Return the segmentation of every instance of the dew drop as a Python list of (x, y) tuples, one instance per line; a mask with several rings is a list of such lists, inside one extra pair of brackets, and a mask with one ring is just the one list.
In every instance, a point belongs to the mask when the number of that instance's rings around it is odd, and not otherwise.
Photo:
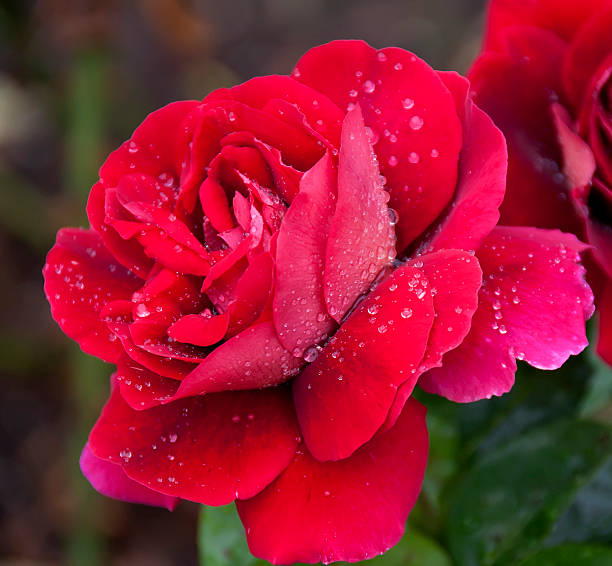
[(316, 347), (309, 347), (304, 353), (303, 359), (308, 363), (312, 362), (316, 359), (318, 355), (318, 351)]
[(374, 92), (376, 87), (374, 83), (370, 80), (366, 80), (363, 84), (363, 89), (365, 93), (370, 94)]
[(424, 123), (424, 119), (417, 115), (415, 115), (410, 118), (409, 123), (410, 128), (416, 131), (421, 129)]
[(412, 108), (413, 108), (415, 103), (413, 99), (409, 98), (405, 98), (402, 102), (402, 105), (404, 109), (408, 110)]

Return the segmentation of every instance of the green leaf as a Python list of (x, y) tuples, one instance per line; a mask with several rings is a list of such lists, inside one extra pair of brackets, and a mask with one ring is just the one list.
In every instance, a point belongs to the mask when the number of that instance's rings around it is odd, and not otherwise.
[(565, 542), (612, 542), (612, 456), (611, 454), (591, 479), (579, 492), (571, 504), (564, 512), (546, 541), (546, 546), (550, 546)]
[(581, 402), (580, 407), (580, 412), (581, 416), (588, 416), (593, 414), (607, 405), (612, 402), (612, 370), (595, 352), (593, 346), (587, 349), (586, 357), (592, 369), (592, 373), (589, 380), (588, 389)]
[(532, 555), (522, 562), (517, 566), (612, 566), (612, 548), (592, 545), (584, 545), (566, 544), (542, 550)]
[(246, 542), (245, 533), (233, 503), (222, 507), (201, 507), (198, 529), (198, 542), (200, 566), (259, 566), (267, 563), (253, 557), (250, 553)]
[(533, 431), (489, 449), (452, 489), (448, 506), (447, 535), (452, 556), (463, 566), (479, 566), (516, 564), (517, 560), (540, 548), (564, 513), (578, 497), (580, 492), (598, 473), (608, 458), (612, 444), (612, 434), (608, 427), (594, 423), (575, 421), (563, 421)]
[[(231, 504), (223, 507), (202, 507), (198, 530), (198, 539), (200, 566), (264, 566), (270, 563), (253, 557), (248, 550), (244, 532), (234, 505)], [(436, 542), (413, 529), (409, 528), (399, 543), (384, 555), (359, 563), (371, 566), (451, 566), (450, 558)], [(349, 566), (349, 563), (337, 562), (337, 566)]]

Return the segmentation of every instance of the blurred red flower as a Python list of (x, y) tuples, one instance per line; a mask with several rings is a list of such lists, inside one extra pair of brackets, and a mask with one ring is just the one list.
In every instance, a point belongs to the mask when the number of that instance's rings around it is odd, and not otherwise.
[(573, 232), (593, 245), (589, 269), (589, 280), (595, 290), (600, 317), (599, 354), (612, 365), (612, 35), (612, 2), (608, 0), (588, 0), (578, 3), (567, 0), (493, 0), (490, 5), (483, 51), (472, 67), (469, 75), (474, 91), (474, 99), (495, 121), (508, 139), (509, 165), (507, 195), (501, 208), (502, 222), (507, 224), (556, 228)]

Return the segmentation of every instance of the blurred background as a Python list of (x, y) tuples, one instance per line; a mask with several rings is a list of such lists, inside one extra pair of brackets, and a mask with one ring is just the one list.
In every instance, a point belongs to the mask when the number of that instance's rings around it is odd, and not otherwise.
[[(77, 456), (106, 396), (111, 368), (80, 353), (51, 320), (42, 289), (41, 269), (58, 227), (86, 225), (85, 202), (104, 157), (122, 142), (149, 112), (175, 99), (202, 98), (213, 89), (239, 83), (257, 74), (288, 73), (301, 54), (312, 46), (338, 38), (363, 38), (376, 47), (396, 45), (413, 51), (437, 68), (465, 71), (478, 48), (484, 0), (97, 0), (0, 0), (0, 388), (0, 565), (146, 565), (197, 564), (197, 505), (182, 503), (170, 518), (167, 511), (118, 503), (97, 495), (80, 475)], [(414, 515), (435, 538), (446, 540), (435, 503), (439, 495), (438, 476), (447, 478), (461, 463), (457, 438), (470, 434), (474, 424), (455, 413), (447, 421), (442, 407), (438, 424), (432, 422), (432, 435), (438, 435), (439, 454), (434, 453), (428, 499)]]

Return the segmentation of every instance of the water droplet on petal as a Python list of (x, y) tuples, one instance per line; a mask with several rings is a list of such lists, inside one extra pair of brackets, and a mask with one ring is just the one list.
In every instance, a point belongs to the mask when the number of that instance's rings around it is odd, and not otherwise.
[(416, 115), (415, 115), (410, 118), (409, 123), (410, 128), (414, 130), (418, 130), (422, 128), (424, 121), (420, 116)]
[(376, 87), (376, 85), (370, 80), (366, 80), (363, 84), (363, 89), (365, 93), (370, 94), (374, 92)]
[(415, 103), (413, 99), (409, 98), (405, 98), (404, 100), (403, 98), (402, 104), (403, 108), (408, 110), (409, 109), (413, 108)]

